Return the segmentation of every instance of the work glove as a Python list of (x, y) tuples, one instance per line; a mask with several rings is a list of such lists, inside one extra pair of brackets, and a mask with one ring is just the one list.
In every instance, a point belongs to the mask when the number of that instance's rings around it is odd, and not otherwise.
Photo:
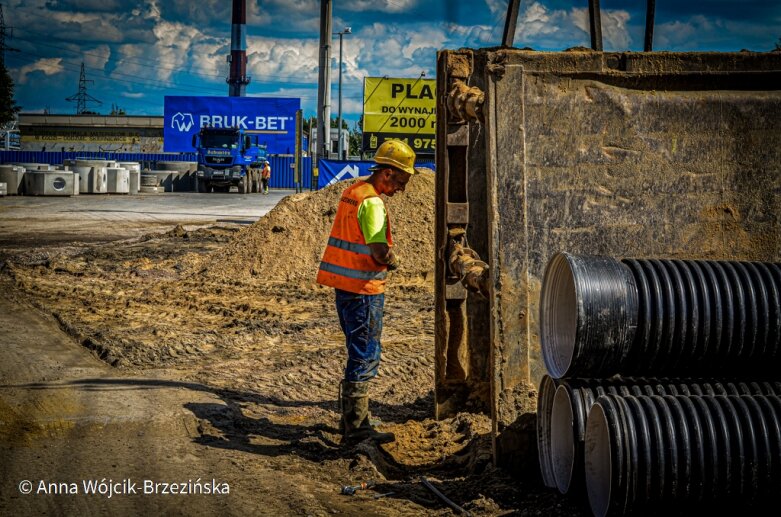
[(400, 264), (400, 260), (396, 254), (391, 250), (388, 257), (388, 261), (386, 265), (389, 271), (394, 271), (399, 268)]

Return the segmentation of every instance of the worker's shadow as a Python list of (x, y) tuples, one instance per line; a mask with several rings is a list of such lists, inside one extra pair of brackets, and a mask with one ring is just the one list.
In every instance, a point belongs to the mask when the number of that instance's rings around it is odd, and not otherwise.
[(313, 461), (319, 461), (341, 457), (338, 429), (323, 423), (317, 423), (309, 425), (279, 422), (275, 422), (266, 417), (255, 418), (246, 416), (238, 405), (226, 399), (226, 404), (212, 403), (188, 403), (184, 405), (199, 421), (198, 435), (193, 440), (197, 443), (207, 446), (237, 450), (269, 456), (282, 456), (294, 454)]
[[(206, 446), (232, 449), (269, 456), (280, 456), (294, 454), (313, 461), (319, 461), (354, 456), (354, 447), (345, 447), (341, 442), (341, 434), (338, 428), (323, 422), (307, 423), (285, 423), (285, 417), (302, 421), (323, 420), (325, 411), (332, 411), (338, 419), (339, 411), (336, 401), (304, 402), (269, 399), (255, 395), (246, 395), (214, 391), (226, 404), (190, 402), (184, 405), (200, 422), (195, 442)], [(433, 393), (429, 394), (409, 404), (393, 405), (373, 401), (371, 407), (374, 416), (386, 423), (399, 423), (426, 417), (428, 408), (433, 408)], [(258, 418), (245, 415), (242, 406), (242, 402), (264, 403), (280, 408), (297, 408), (306, 412), (314, 411), (311, 418), (301, 417), (299, 413), (291, 417), (277, 413), (270, 417), (263, 416)], [(381, 469), (389, 471), (404, 469), (401, 465), (394, 465), (391, 457), (376, 451), (364, 451)], [(325, 419), (335, 419), (333, 414)]]

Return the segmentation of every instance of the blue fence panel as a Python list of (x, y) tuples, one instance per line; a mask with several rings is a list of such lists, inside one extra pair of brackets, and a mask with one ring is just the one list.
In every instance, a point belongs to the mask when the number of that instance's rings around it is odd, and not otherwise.
[[(369, 168), (376, 163), (373, 161), (330, 160), (323, 159), (318, 160), (319, 167), (318, 168), (319, 172), (317, 188), (321, 189), (340, 181), (342, 181), (359, 176), (368, 176), (370, 173)], [(416, 161), (415, 167), (423, 167), (435, 170), (435, 162), (430, 162)]]
[[(269, 183), (269, 188), (295, 189), (294, 174), (294, 169), (292, 166), (294, 163), (294, 157), (285, 155), (280, 156), (272, 155), (269, 158), (270, 165), (272, 170), (271, 179)], [(311, 189), (312, 160), (310, 156), (302, 158), (302, 187), (305, 189)]]
[(102, 159), (115, 161), (148, 163), (158, 161), (179, 161), (196, 162), (196, 153), (121, 153), (90, 151), (58, 152), (24, 151), (0, 151), (0, 163), (44, 163), (54, 165), (61, 164), (67, 159)]
[[(156, 161), (178, 161), (197, 162), (197, 157), (195, 153), (123, 153), (101, 152), (51, 152), (29, 151), (0, 151), (0, 163), (45, 163), (54, 165), (61, 164), (67, 159), (103, 159), (117, 161), (138, 162), (142, 164), (142, 168), (153, 168)], [(272, 170), (272, 176), (269, 186), (272, 188), (295, 189), (294, 170), (290, 165), (294, 163), (294, 157), (287, 155), (270, 155), (269, 159)], [(312, 190), (312, 157), (304, 157), (302, 165), (302, 188)], [(418, 161), (415, 166), (428, 168), (435, 170), (435, 161)], [(331, 161), (335, 163), (350, 164), (358, 165), (365, 162), (341, 161)], [(315, 188), (322, 188), (322, 180), (320, 186), (315, 184)], [(323, 168), (319, 169), (324, 172)]]

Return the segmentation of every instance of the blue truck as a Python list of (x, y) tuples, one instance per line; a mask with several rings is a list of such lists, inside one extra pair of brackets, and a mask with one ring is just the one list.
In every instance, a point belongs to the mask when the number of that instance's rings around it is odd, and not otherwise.
[(260, 192), (260, 172), (267, 157), (267, 146), (259, 143), (260, 134), (238, 128), (203, 127), (193, 138), (192, 144), (197, 152), (197, 178), (198, 192), (229, 192), (231, 186), (237, 186), (239, 194), (250, 193)]

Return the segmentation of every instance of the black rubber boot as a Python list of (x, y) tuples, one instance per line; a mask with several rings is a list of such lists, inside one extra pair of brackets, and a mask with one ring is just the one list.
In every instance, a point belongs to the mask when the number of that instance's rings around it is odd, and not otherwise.
[(343, 443), (356, 443), (368, 439), (378, 443), (389, 443), (395, 441), (395, 434), (379, 432), (370, 425), (368, 382), (351, 382), (343, 381), (341, 393), (342, 422), (343, 432)]

